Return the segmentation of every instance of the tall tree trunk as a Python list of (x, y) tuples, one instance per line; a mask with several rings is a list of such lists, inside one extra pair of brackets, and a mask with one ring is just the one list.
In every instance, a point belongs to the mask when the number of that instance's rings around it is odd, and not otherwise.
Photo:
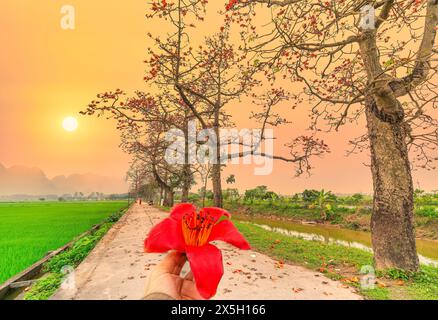
[(189, 156), (189, 128), (188, 119), (187, 113), (184, 119), (184, 127), (183, 127), (185, 142), (184, 154), (183, 177), (182, 191), (181, 200), (182, 203), (187, 203), (189, 199), (189, 193), (191, 185), (192, 179), (191, 168)]
[(164, 193), (164, 200), (163, 205), (169, 207), (173, 207), (174, 203), (174, 194), (173, 190), (169, 188), (165, 188)]
[(418, 269), (419, 263), (416, 248), (413, 218), (413, 185), (406, 141), (406, 128), (403, 121), (395, 123), (382, 122), (368, 106), (366, 114), (371, 153), (371, 165), (374, 187), (373, 211), (371, 221), (371, 227), (375, 266), (379, 269), (398, 268), (413, 271)]
[(211, 175), (213, 190), (214, 199), (214, 203), (215, 207), (222, 208), (223, 206), (222, 186), (221, 183), (221, 165), (222, 164), (218, 163), (212, 165)]
[(222, 208), (223, 206), (222, 184), (221, 183), (221, 147), (220, 140), (219, 117), (219, 112), (217, 111), (215, 115), (215, 123), (214, 130), (216, 137), (216, 162), (212, 164), (211, 176), (212, 182), (213, 191), (214, 199), (214, 203), (215, 207)]
[(163, 180), (160, 176), (155, 165), (153, 165), (153, 169), (152, 172), (156, 181), (162, 190), (164, 190), (164, 200), (163, 205), (166, 206), (172, 207), (174, 204), (174, 192), (172, 187), (165, 182), (166, 179), (167, 181), (167, 173), (166, 176)]
[(163, 204), (162, 203), (163, 198), (164, 190), (162, 186), (160, 186), (159, 202), (159, 205)]
[(189, 193), (191, 186), (191, 169), (190, 164), (185, 163), (183, 167), (183, 182), (182, 189), (181, 202), (186, 203), (189, 201)]

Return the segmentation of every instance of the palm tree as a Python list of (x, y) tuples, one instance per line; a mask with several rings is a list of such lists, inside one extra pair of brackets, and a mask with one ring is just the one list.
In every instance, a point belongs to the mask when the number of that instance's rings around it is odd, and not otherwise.
[(326, 192), (323, 188), (319, 193), (316, 199), (314, 204), (319, 208), (321, 215), (321, 217), (324, 221), (327, 220), (327, 211), (330, 211), (331, 209), (329, 202), (333, 196), (333, 195), (330, 191)]

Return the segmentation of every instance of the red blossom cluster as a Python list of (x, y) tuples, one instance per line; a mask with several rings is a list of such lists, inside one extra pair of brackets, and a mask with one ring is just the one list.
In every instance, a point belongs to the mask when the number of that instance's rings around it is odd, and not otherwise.
[(230, 0), (228, 4), (226, 6), (226, 10), (228, 11), (232, 9), (238, 2), (238, 0)]

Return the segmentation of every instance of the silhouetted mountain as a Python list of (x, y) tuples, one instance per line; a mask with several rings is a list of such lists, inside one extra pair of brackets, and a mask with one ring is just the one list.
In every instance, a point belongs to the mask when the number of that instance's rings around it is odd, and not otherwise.
[(126, 182), (121, 179), (112, 178), (91, 174), (75, 174), (67, 176), (58, 176), (50, 180), (40, 168), (30, 168), (23, 166), (13, 166), (7, 169), (0, 163), (0, 195), (26, 194), (31, 195), (61, 194), (78, 192), (82, 192), (85, 194), (93, 192), (112, 193), (119, 193), (126, 192), (127, 188)]
[(63, 193), (83, 192), (84, 193), (96, 192), (109, 193), (117, 193), (126, 192), (127, 186), (125, 182), (121, 179), (116, 179), (108, 177), (101, 176), (89, 173), (85, 174), (75, 174), (67, 176), (59, 176), (55, 177), (51, 180), (58, 190), (62, 190)]

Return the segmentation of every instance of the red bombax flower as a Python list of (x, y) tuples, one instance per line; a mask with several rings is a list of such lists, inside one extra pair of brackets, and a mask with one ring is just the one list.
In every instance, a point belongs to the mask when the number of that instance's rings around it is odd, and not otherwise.
[[(192, 204), (179, 204), (172, 209), (170, 216), (154, 227), (150, 232), (144, 243), (145, 252), (152, 253), (163, 253), (172, 250), (186, 253), (195, 281), (198, 291), (204, 298), (209, 299), (215, 295), (219, 283), (223, 275), (223, 268), (222, 255), (220, 250), (209, 242), (217, 240), (223, 241), (243, 250), (249, 250), (250, 246), (246, 240), (233, 224), (230, 220), (231, 216), (227, 211), (217, 208), (203, 208), (198, 213)], [(222, 217), (226, 217), (227, 219), (220, 220)]]
[(228, 4), (226, 5), (226, 9), (227, 11), (232, 9), (238, 2), (238, 0), (230, 0)]

